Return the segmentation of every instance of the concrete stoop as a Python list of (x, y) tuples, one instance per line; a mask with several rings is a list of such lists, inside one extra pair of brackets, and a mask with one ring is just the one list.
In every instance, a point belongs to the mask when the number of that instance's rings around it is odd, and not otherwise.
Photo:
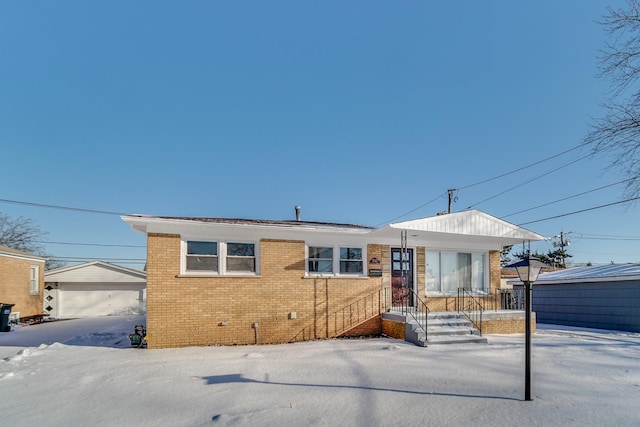
[(488, 342), (487, 338), (480, 336), (479, 332), (467, 318), (463, 314), (447, 312), (449, 313), (430, 313), (427, 320), (428, 338), (424, 331), (411, 316), (407, 316), (405, 326), (405, 337), (406, 341), (411, 342), (419, 346), (425, 346), (445, 344), (484, 343)]

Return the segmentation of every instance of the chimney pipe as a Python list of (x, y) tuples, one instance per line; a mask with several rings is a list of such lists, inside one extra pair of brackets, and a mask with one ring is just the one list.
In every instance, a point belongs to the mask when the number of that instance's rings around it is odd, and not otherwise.
[(298, 205), (295, 206), (296, 217), (296, 221), (301, 221), (301, 207)]

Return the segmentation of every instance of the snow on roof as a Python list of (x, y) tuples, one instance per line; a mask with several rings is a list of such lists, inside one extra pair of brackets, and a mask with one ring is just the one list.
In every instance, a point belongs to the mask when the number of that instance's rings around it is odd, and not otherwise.
[(550, 283), (566, 283), (589, 282), (619, 281), (626, 280), (640, 280), (640, 264), (635, 264), (629, 263), (627, 264), (611, 264), (594, 266), (576, 267), (541, 274), (536, 282), (541, 284)]
[(136, 214), (131, 214), (121, 217), (123, 218), (154, 219), (176, 221), (194, 222), (219, 224), (238, 225), (255, 225), (278, 226), (289, 226), (296, 227), (315, 226), (324, 227), (349, 228), (367, 230), (373, 229), (372, 227), (354, 224), (347, 224), (327, 222), (288, 220), (275, 220), (253, 219), (231, 218), (203, 217), (182, 217), (160, 216), (156, 216)]

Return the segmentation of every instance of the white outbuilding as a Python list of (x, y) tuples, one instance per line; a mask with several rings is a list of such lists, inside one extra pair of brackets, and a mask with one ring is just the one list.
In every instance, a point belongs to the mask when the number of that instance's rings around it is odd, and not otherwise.
[(126, 268), (101, 261), (93, 261), (86, 263), (52, 270), (45, 273), (45, 279), (43, 307), (44, 312), (55, 318), (68, 318), (134, 314), (142, 314), (146, 312), (146, 272)]

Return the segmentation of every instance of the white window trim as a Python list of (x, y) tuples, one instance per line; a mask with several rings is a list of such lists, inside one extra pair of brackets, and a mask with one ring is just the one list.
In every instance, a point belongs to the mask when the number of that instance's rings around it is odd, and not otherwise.
[[(305, 243), (305, 277), (322, 278), (359, 278), (368, 277), (366, 269), (367, 267), (367, 249), (366, 245), (358, 244), (353, 244), (347, 243), (345, 244)], [(311, 272), (309, 270), (309, 247), (317, 247), (332, 248), (333, 252), (332, 265), (333, 273)], [(340, 248), (357, 248), (362, 250), (362, 273), (340, 273)]]
[[(31, 265), (30, 268), (29, 285), (30, 295), (39, 295), (39, 278), (40, 274), (39, 267), (38, 265)], [(35, 278), (31, 277), (34, 275), (34, 270), (35, 272)], [(35, 288), (34, 288), (33, 284), (35, 283)]]
[[(182, 238), (181, 243), (180, 276), (193, 277), (255, 277), (260, 275), (260, 246), (259, 242), (239, 239), (207, 239), (194, 237), (192, 238)], [(186, 267), (187, 249), (187, 241), (195, 241), (217, 243), (218, 247), (218, 271), (208, 271), (204, 270), (198, 271), (187, 271)], [(235, 271), (227, 271), (227, 243), (233, 243), (254, 244), (255, 272)]]

